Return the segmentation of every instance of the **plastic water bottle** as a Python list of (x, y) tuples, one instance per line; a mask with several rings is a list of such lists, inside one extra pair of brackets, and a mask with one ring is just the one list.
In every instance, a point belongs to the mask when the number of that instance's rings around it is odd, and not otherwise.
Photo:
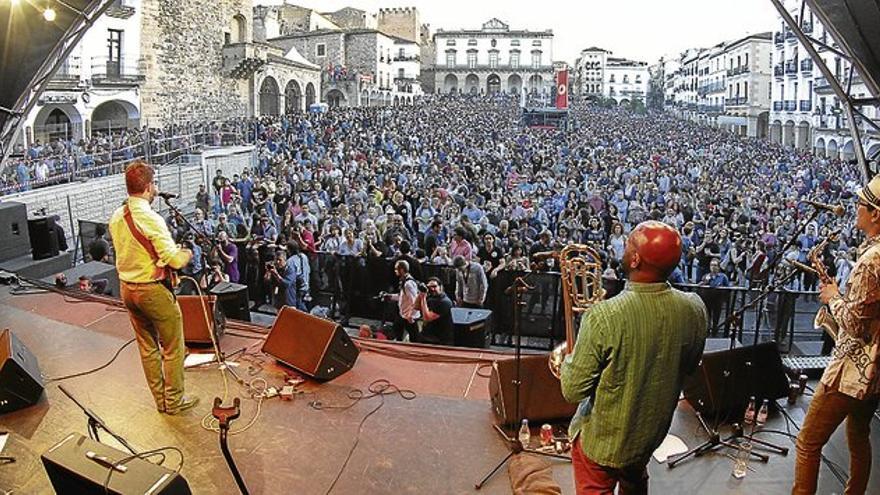
[(755, 396), (751, 396), (746, 410), (744, 416), (743, 422), (747, 425), (751, 425), (755, 420), (756, 410), (755, 412), (756, 407)]
[(766, 423), (768, 415), (768, 400), (764, 399), (762, 403), (761, 408), (760, 408), (756, 417), (756, 425), (760, 427)]
[(521, 444), (524, 449), (526, 449), (529, 447), (531, 434), (530, 433), (529, 424), (527, 419), (523, 419), (520, 428), (518, 437)]

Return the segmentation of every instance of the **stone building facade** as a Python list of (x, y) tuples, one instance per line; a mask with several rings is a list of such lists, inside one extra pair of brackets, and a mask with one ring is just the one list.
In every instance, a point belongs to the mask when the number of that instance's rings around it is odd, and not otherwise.
[(267, 40), (273, 45), (286, 49), (294, 48), (311, 62), (321, 67), (323, 74), (321, 85), (321, 99), (332, 106), (372, 106), (402, 104), (412, 104), (415, 100), (414, 94), (399, 90), (394, 84), (394, 59), (396, 44), (395, 39), (375, 29), (335, 29), (296, 33)]
[(511, 30), (508, 25), (497, 19), (491, 19), (478, 30), (459, 30), (453, 31), (439, 30), (435, 33), (434, 88), (436, 92), (443, 93), (457, 92), (479, 94), (490, 94), (498, 92), (519, 93), (523, 91), (549, 95), (555, 88), (555, 76), (553, 62), (553, 31)]
[(110, 7), (86, 32), (59, 69), (52, 75), (45, 90), (38, 98), (37, 105), (24, 119), (15, 143), (20, 146), (33, 144), (37, 141), (44, 143), (60, 139), (77, 141), (97, 133), (138, 128), (140, 124), (140, 105), (139, 88), (145, 80), (139, 66), (141, 47), (140, 35), (142, 10), (138, 1)]
[(142, 109), (142, 123), (151, 126), (207, 119), (219, 120), (243, 116), (253, 113), (253, 106), (249, 104), (249, 80), (224, 76), (223, 66), (224, 46), (237, 43), (250, 42), (252, 38), (252, 0), (201, 1), (143, 0), (141, 66), (146, 77), (140, 92)]

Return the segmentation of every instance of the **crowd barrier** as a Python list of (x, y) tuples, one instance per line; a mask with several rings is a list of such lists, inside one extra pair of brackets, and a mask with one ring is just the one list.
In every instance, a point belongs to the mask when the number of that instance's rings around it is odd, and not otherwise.
[[(742, 343), (749, 344), (772, 339), (786, 344), (789, 350), (795, 340), (821, 341), (823, 331), (812, 328), (812, 319), (819, 304), (814, 301), (816, 292), (776, 290), (763, 301), (747, 311), (736, 321), (731, 321), (730, 316), (758, 296), (760, 289), (740, 287), (713, 288), (690, 284), (675, 285), (683, 291), (696, 293), (706, 305), (709, 313), (710, 336), (721, 337), (735, 336)], [(397, 307), (383, 302), (376, 297), (381, 291), (395, 292), (399, 289), (393, 268), (394, 259), (349, 257), (321, 252), (312, 261), (311, 291), (314, 297), (326, 295), (337, 318), (357, 317), (392, 321)], [(513, 327), (513, 300), (505, 291), (521, 275), (534, 289), (525, 295), (520, 328), (532, 347), (551, 349), (565, 338), (565, 331), (559, 272), (543, 272), (499, 271), (496, 277), (488, 278), (488, 290), (485, 307), (493, 311), (493, 333), (497, 336), (510, 335)], [(450, 266), (424, 263), (418, 266), (422, 281), (434, 275), (441, 280), (450, 299), (455, 299), (455, 269)], [(623, 289), (625, 281), (604, 279), (607, 297), (612, 297)], [(498, 337), (495, 342), (503, 346), (509, 339)]]

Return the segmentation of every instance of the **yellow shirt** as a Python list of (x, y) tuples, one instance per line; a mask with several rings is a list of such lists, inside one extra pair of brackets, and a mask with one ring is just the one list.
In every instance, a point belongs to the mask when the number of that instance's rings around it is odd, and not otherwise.
[(129, 197), (128, 203), (134, 223), (143, 234), (152, 244), (159, 258), (155, 264), (149, 253), (132, 234), (124, 217), (124, 207), (119, 207), (113, 214), (109, 222), (109, 230), (111, 234), (115, 251), (116, 263), (119, 279), (124, 282), (139, 283), (153, 282), (164, 278), (163, 268), (169, 266), (179, 270), (189, 262), (190, 254), (176, 245), (163, 218), (151, 208), (150, 204), (145, 199), (138, 197)]

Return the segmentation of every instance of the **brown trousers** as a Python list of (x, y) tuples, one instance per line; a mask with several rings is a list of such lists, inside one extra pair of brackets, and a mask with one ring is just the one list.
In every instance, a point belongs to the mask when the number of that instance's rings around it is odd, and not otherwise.
[(166, 287), (159, 283), (143, 284), (134, 284), (121, 282), (121, 293), (123, 301), (129, 312), (130, 321), (135, 332), (146, 380), (159, 411), (174, 411), (182, 402), (184, 394), (184, 363), (185, 351), (181, 312), (174, 296)]
[(846, 419), (846, 429), (847, 441), (850, 453), (850, 476), (845, 489), (845, 495), (864, 495), (870, 477), (871, 463), (870, 424), (871, 418), (878, 406), (878, 398), (874, 397), (860, 400), (841, 393), (836, 389), (820, 384), (814, 395), (796, 443), (796, 457), (795, 481), (792, 491), (792, 495), (812, 495), (816, 493), (821, 454), (822, 449), (839, 425)]

